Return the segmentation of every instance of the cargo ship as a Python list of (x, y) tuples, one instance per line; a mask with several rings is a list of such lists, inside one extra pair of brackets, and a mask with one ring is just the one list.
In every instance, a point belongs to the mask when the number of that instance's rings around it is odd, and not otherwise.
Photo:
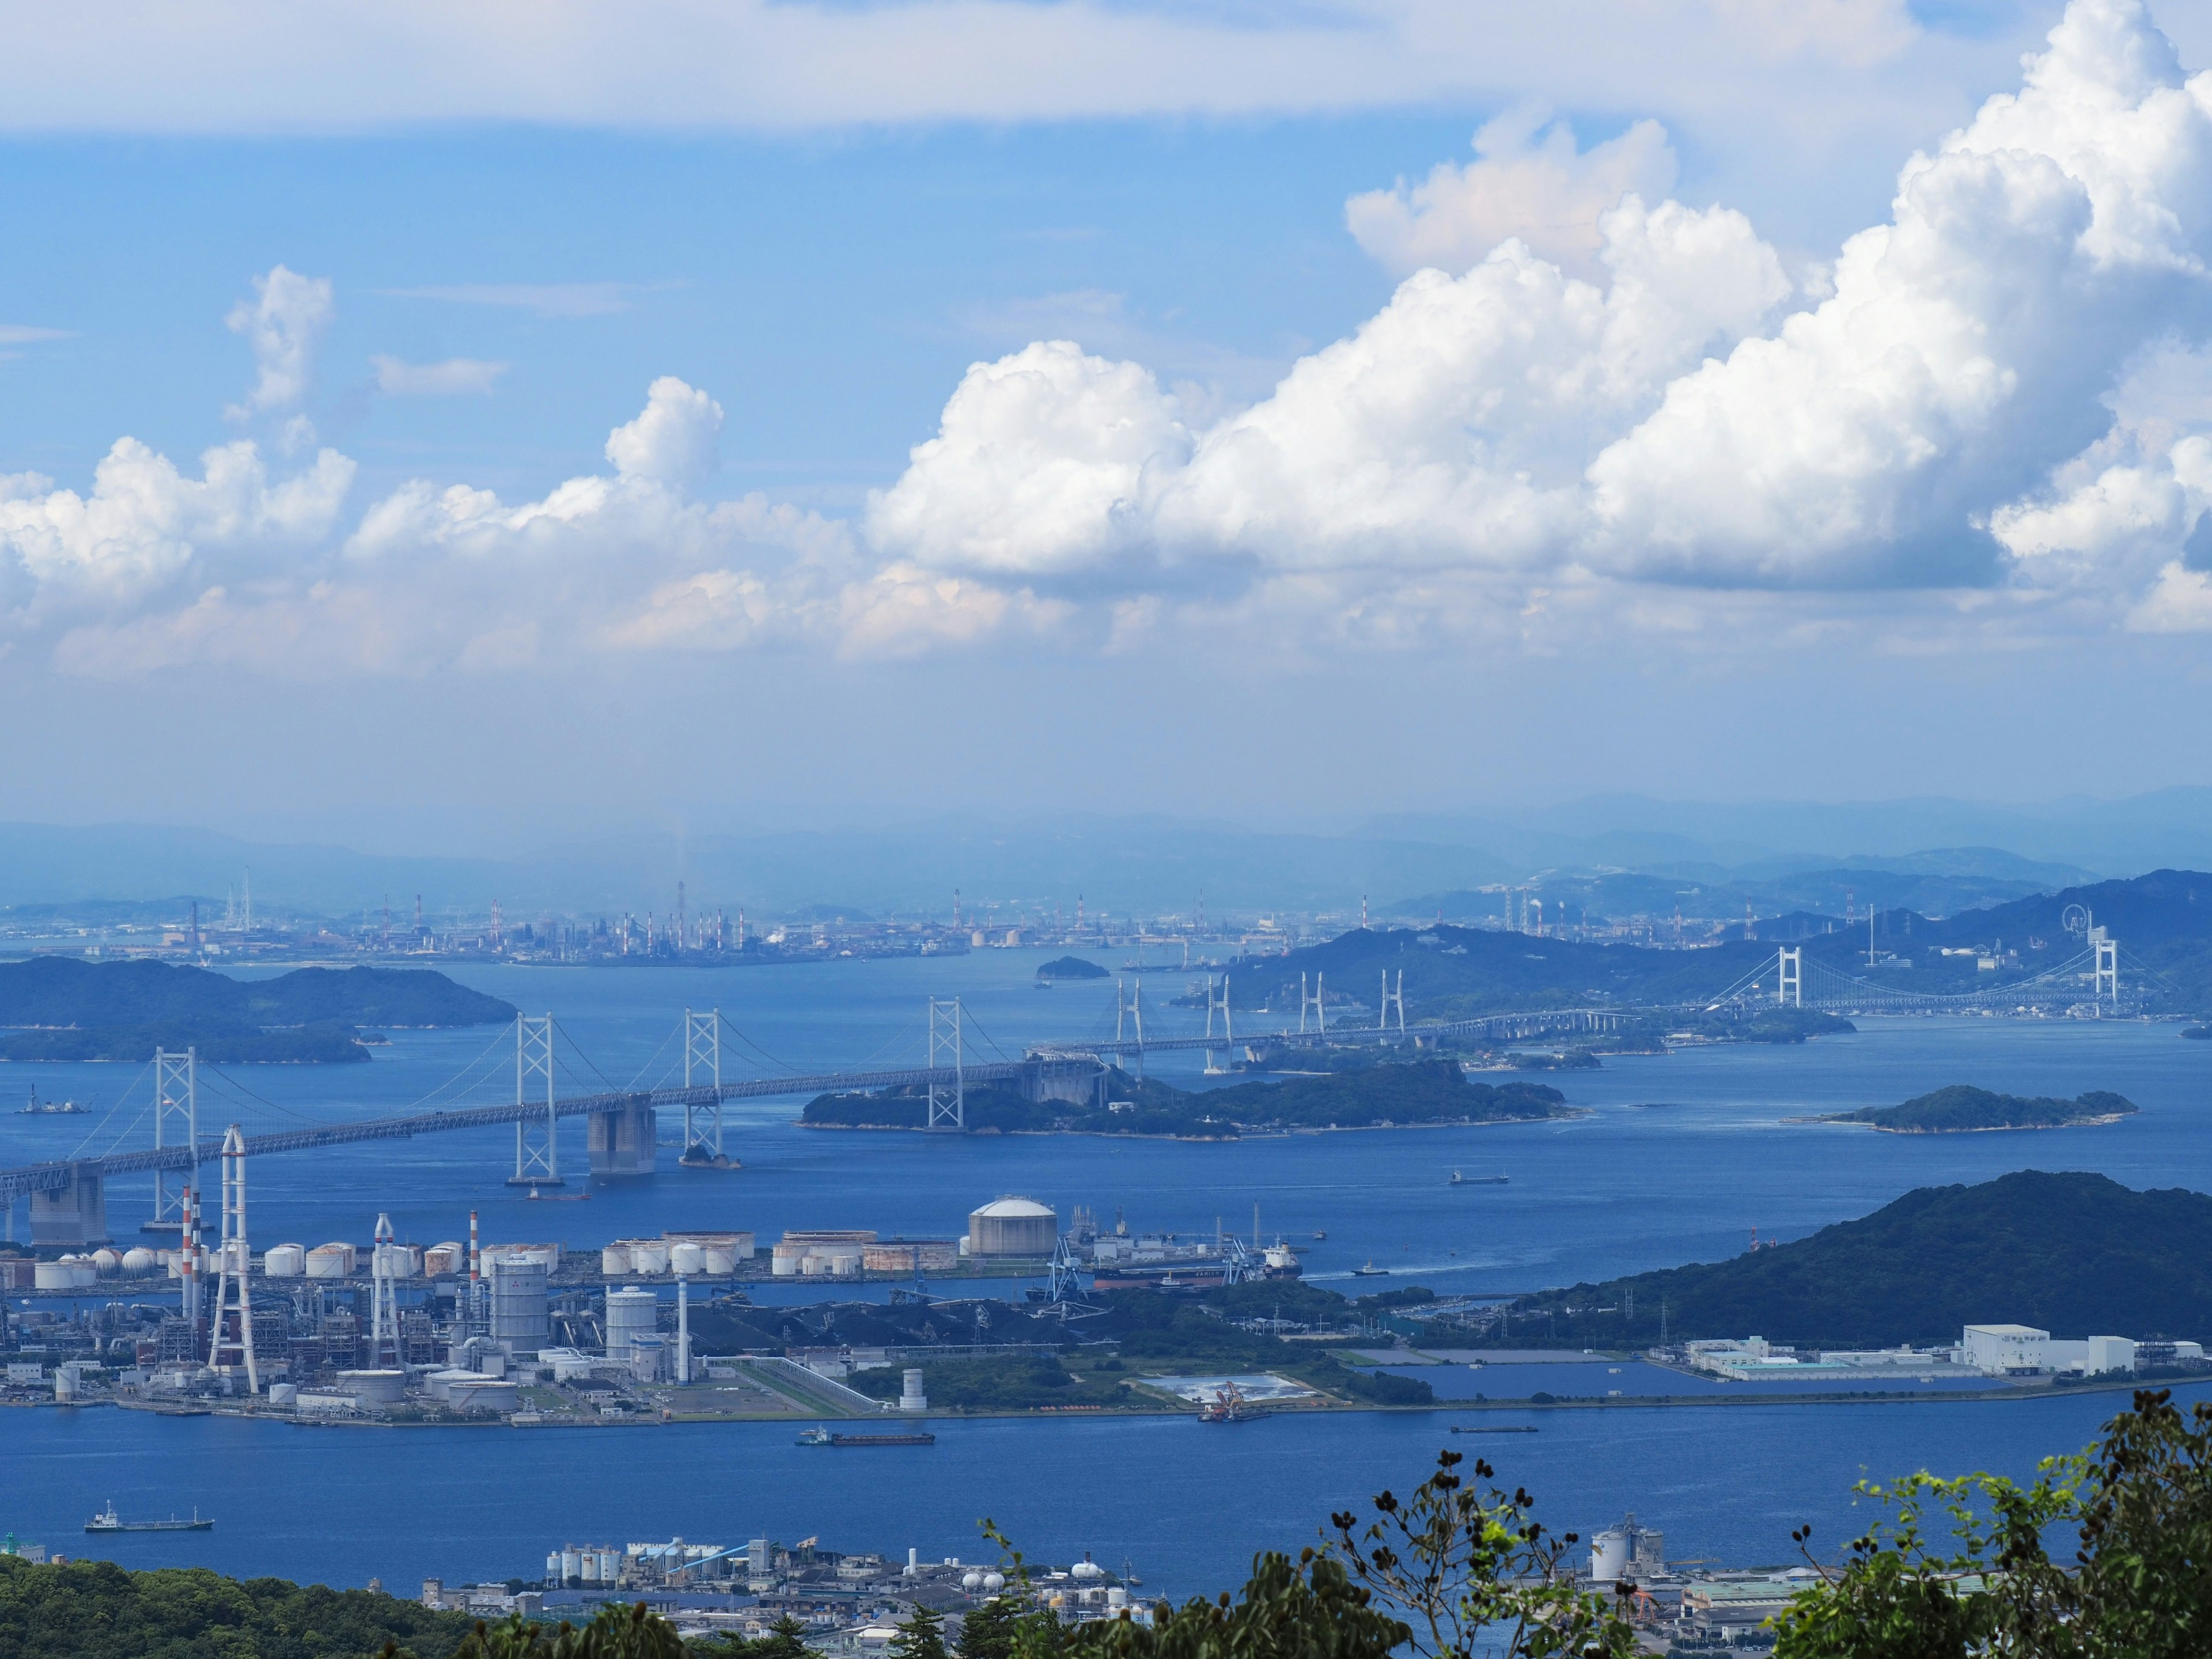
[(88, 1534), (139, 1532), (210, 1531), (215, 1524), (214, 1520), (199, 1518), (196, 1510), (191, 1519), (171, 1518), (167, 1520), (140, 1522), (125, 1522), (121, 1520), (111, 1499), (104, 1511), (94, 1516), (84, 1526)]
[(936, 1436), (929, 1432), (865, 1434), (834, 1433), (825, 1430), (815, 1429), (804, 1431), (798, 1437), (796, 1443), (805, 1446), (868, 1447), (934, 1445)]
[(1455, 1170), (1447, 1184), (1455, 1187), (1470, 1185), (1509, 1184), (1509, 1177), (1504, 1172), (1493, 1176), (1479, 1176), (1472, 1178), (1463, 1176), (1459, 1170)]

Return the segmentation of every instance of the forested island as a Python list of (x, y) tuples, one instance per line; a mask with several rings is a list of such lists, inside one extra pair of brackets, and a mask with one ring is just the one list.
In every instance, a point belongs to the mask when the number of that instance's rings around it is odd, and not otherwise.
[(1095, 980), (1109, 976), (1109, 970), (1103, 966), (1071, 955), (1059, 957), (1042, 964), (1035, 970), (1038, 980)]
[(2071, 1100), (2045, 1097), (2030, 1097), (1995, 1092), (1968, 1085), (1951, 1085), (1887, 1108), (1869, 1108), (1821, 1116), (1816, 1121), (1867, 1125), (1886, 1132), (1901, 1133), (1948, 1133), (2051, 1128), (2115, 1121), (2138, 1110), (2133, 1102), (2110, 1091), (2088, 1091)]
[(58, 957), (0, 964), (0, 1061), (145, 1061), (156, 1048), (191, 1048), (212, 1063), (360, 1063), (370, 1058), (361, 1041), (362, 1028), (453, 1027), (502, 1023), (516, 1017), (514, 1006), (428, 969), (300, 969), (265, 981), (241, 981), (204, 969), (149, 961), (95, 963)]
[[(965, 1095), (965, 1117), (969, 1131), (1116, 1134), (1221, 1139), (1255, 1130), (1343, 1129), (1418, 1125), (1526, 1121), (1571, 1115), (1563, 1094), (1548, 1085), (1517, 1080), (1495, 1085), (1471, 1081), (1455, 1060), (1376, 1063), (1352, 1072), (1188, 1092), (1112, 1067), (1105, 1075), (1103, 1099), (1030, 1102), (1016, 1088), (1003, 1085), (970, 1086)], [(901, 1089), (871, 1094), (829, 1094), (808, 1103), (799, 1121), (809, 1127), (922, 1129), (927, 1122), (927, 1090)]]
[(1659, 1341), (1662, 1326), (1674, 1341), (1761, 1334), (1776, 1342), (1832, 1349), (1954, 1340), (1966, 1322), (2019, 1322), (2062, 1333), (2200, 1337), (2212, 1324), (2212, 1196), (2178, 1188), (2135, 1192), (2099, 1174), (2020, 1171), (1988, 1182), (1916, 1189), (1865, 1218), (1832, 1224), (1801, 1240), (1753, 1249), (1735, 1258), (1543, 1292), (1513, 1303), (1503, 1344), (1637, 1348)]

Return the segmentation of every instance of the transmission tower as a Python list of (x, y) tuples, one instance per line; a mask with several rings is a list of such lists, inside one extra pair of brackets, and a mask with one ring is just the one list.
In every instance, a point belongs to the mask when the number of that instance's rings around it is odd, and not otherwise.
[(1777, 996), (1778, 1006), (1802, 1007), (1802, 950), (1801, 946), (1794, 948), (1779, 948), (1778, 951), (1778, 968)]
[(184, 1229), (186, 1224), (185, 1195), (196, 1183), (198, 1164), (196, 1049), (188, 1048), (181, 1054), (157, 1049), (155, 1057), (155, 1103), (154, 1142), (156, 1152), (178, 1146), (190, 1150), (192, 1158), (181, 1170), (155, 1169), (154, 1213), (147, 1230)]
[(702, 1014), (685, 1010), (684, 1089), (688, 1091), (696, 1088), (710, 1087), (715, 1091), (711, 1105), (696, 1104), (688, 1097), (684, 1105), (684, 1157), (702, 1142), (696, 1125), (700, 1120), (710, 1120), (711, 1154), (719, 1159), (723, 1154), (719, 1035), (720, 1023), (719, 1008)]
[(373, 1313), (368, 1364), (371, 1370), (385, 1366), (387, 1344), (392, 1356), (391, 1366), (404, 1369), (404, 1357), (396, 1303), (395, 1273), (397, 1246), (388, 1214), (380, 1212), (374, 1231), (372, 1252)]
[(1394, 1010), (1396, 1015), (1398, 1033), (1402, 1037), (1406, 1031), (1403, 995), (1403, 969), (1396, 970), (1395, 984), (1394, 988), (1390, 969), (1382, 970), (1382, 999), (1378, 1018), (1378, 1030), (1385, 1030), (1389, 1029), (1390, 1017)]
[(538, 1018), (519, 1014), (516, 1024), (516, 1105), (520, 1111), (533, 1108), (532, 1088), (542, 1079), (544, 1109), (543, 1141), (533, 1144), (529, 1132), (534, 1109), (518, 1116), (516, 1122), (515, 1171), (507, 1184), (517, 1186), (559, 1186), (564, 1184), (559, 1174), (557, 1158), (557, 1119), (555, 1097), (554, 1020), (550, 1012)]
[(217, 1295), (213, 1316), (210, 1365), (219, 1370), (234, 1363), (243, 1366), (246, 1374), (249, 1393), (259, 1392), (249, 1286), (250, 1257), (247, 1230), (244, 1140), (238, 1124), (228, 1126), (222, 1152), (222, 1235)]
[(954, 1076), (950, 1086), (933, 1079), (930, 1084), (926, 1128), (964, 1131), (963, 1019), (961, 1000), (957, 997), (945, 1001), (933, 997), (929, 1000), (927, 1066), (933, 1072), (945, 1066), (947, 1056)]

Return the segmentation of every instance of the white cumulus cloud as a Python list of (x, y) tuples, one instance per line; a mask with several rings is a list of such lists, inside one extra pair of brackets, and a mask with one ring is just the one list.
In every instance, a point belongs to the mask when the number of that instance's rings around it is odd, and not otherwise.
[[(1355, 199), (1351, 217), (1372, 252), (1416, 270), (1379, 315), (1295, 366), (1268, 398), (1210, 424), (1194, 423), (1143, 368), (1048, 342), (969, 370), (901, 480), (871, 500), (866, 530), (880, 553), (976, 575), (1018, 572), (1051, 592), (1308, 592), (1333, 614), (1379, 615), (1432, 584), (1522, 607), (1538, 586), (1823, 590), (1947, 588), (2102, 593), (2109, 617), (2136, 601), (2203, 512), (2193, 447), (2212, 432), (2212, 385), (2197, 353), (2212, 325), (2212, 76), (2189, 76), (2136, 0), (2074, 0), (2015, 92), (1990, 98), (1970, 123), (1902, 167), (1889, 219), (1846, 240), (1819, 302), (1795, 309), (1779, 259), (1741, 214), (1614, 191), (1656, 177), (1665, 151), (1655, 128), (1579, 153), (1564, 128), (1492, 125), (1469, 167), (1441, 168), (1425, 185)], [(2155, 357), (2166, 379), (2158, 418), (2138, 418), (2121, 386)], [(1813, 23), (1856, 28), (1866, 15), (1838, 5)]]
[(1618, 137), (1578, 153), (1571, 128), (1564, 120), (1545, 125), (1540, 110), (1530, 107), (1503, 114), (1483, 126), (1473, 140), (1478, 160), (1462, 166), (1441, 162), (1421, 183), (1356, 195), (1346, 204), (1346, 226), (1363, 248), (1387, 268), (1403, 275), (1428, 265), (1455, 273), (1466, 270), (1511, 236), (1539, 255), (1582, 276), (1594, 270), (1602, 243), (1599, 217), (1632, 193), (1650, 200), (1663, 199), (1676, 181), (1676, 161), (1663, 129), (1656, 120), (1639, 120)]
[(235, 418), (294, 408), (304, 399), (311, 382), (315, 348), (334, 315), (333, 289), (329, 279), (305, 277), (278, 264), (265, 275), (253, 278), (256, 299), (240, 301), (226, 319), (228, 328), (247, 339), (257, 369), (257, 380), (240, 403), (228, 411)]

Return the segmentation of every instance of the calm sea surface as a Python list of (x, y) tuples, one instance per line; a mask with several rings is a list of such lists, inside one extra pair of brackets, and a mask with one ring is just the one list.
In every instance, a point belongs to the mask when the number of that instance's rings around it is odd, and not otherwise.
[[(975, 1204), (1013, 1191), (1149, 1230), (1264, 1229), (1310, 1244), (1309, 1276), (1342, 1282), (1364, 1262), (1441, 1291), (1511, 1291), (1739, 1253), (1752, 1236), (1797, 1237), (1927, 1184), (1979, 1181), (2017, 1168), (2100, 1170), (2127, 1185), (2210, 1187), (2212, 1045), (2181, 1042), (2174, 1026), (1967, 1019), (1863, 1021), (1860, 1033), (1792, 1048), (1726, 1047), (1619, 1060), (1555, 1079), (1589, 1117), (1537, 1125), (1297, 1135), (1214, 1145), (798, 1131), (794, 1100), (742, 1103), (725, 1114), (736, 1173), (665, 1170), (651, 1180), (592, 1186), (586, 1203), (531, 1203), (508, 1191), (513, 1131), (464, 1132), (262, 1159), (252, 1172), (254, 1243), (366, 1240), (380, 1210), (418, 1243), (461, 1237), (474, 1207), (489, 1242), (557, 1239), (575, 1247), (670, 1227), (860, 1227), (913, 1236), (957, 1236)], [(1182, 1420), (949, 1423), (925, 1453), (815, 1452), (771, 1425), (548, 1433), (505, 1430), (342, 1431), (98, 1411), (0, 1413), (0, 1527), (67, 1550), (107, 1498), (128, 1515), (199, 1506), (222, 1517), (215, 1534), (101, 1540), (97, 1551), (137, 1565), (169, 1560), (346, 1583), (535, 1574), (546, 1547), (564, 1541), (821, 1536), (829, 1546), (981, 1556), (974, 1522), (991, 1514), (1035, 1554), (1133, 1560), (1148, 1585), (1190, 1593), (1233, 1583), (1257, 1547), (1303, 1542), (1334, 1506), (1418, 1480), (1440, 1443), (1479, 1449), (1536, 1494), (1551, 1524), (1587, 1531), (1628, 1508), (1668, 1533), (1670, 1550), (1740, 1562), (1781, 1560), (1794, 1524), (1837, 1542), (1851, 1530), (1850, 1481), (1921, 1466), (2027, 1472), (2039, 1455), (2080, 1446), (2124, 1395), (2056, 1401), (1620, 1409), (1540, 1413), (1538, 1435), (1449, 1437), (1449, 1414), (1273, 1420), (1218, 1430)], [(1031, 987), (1039, 952), (994, 951), (958, 957), (739, 969), (465, 968), (454, 975), (562, 1023), (562, 1092), (681, 1079), (680, 1011), (718, 1006), (731, 1024), (723, 1075), (920, 1061), (928, 994), (964, 999), (972, 1058), (1112, 1029), (1112, 988)], [(514, 1097), (511, 1033), (398, 1031), (367, 1066), (204, 1068), (201, 1125), (264, 1128)], [(151, 1143), (145, 1080), (138, 1067), (0, 1066), (0, 1164)], [(2035, 1094), (2117, 1089), (2143, 1109), (2121, 1124), (2063, 1132), (1920, 1138), (1789, 1123), (1790, 1117), (1894, 1101), (1955, 1081)], [(1202, 1030), (1203, 1014), (1166, 1007), (1188, 975), (1147, 974), (1147, 1031)], [(111, 1227), (125, 1237), (145, 1215), (145, 1187), (126, 1181), (110, 1194)], [(32, 1086), (94, 1108), (86, 1116), (16, 1115)], [(1163, 1057), (1154, 1073), (1200, 1086), (1200, 1055)], [(1447, 1187), (1451, 1170), (1510, 1176), (1508, 1185)], [(582, 1125), (569, 1121), (563, 1166), (582, 1172)]]

